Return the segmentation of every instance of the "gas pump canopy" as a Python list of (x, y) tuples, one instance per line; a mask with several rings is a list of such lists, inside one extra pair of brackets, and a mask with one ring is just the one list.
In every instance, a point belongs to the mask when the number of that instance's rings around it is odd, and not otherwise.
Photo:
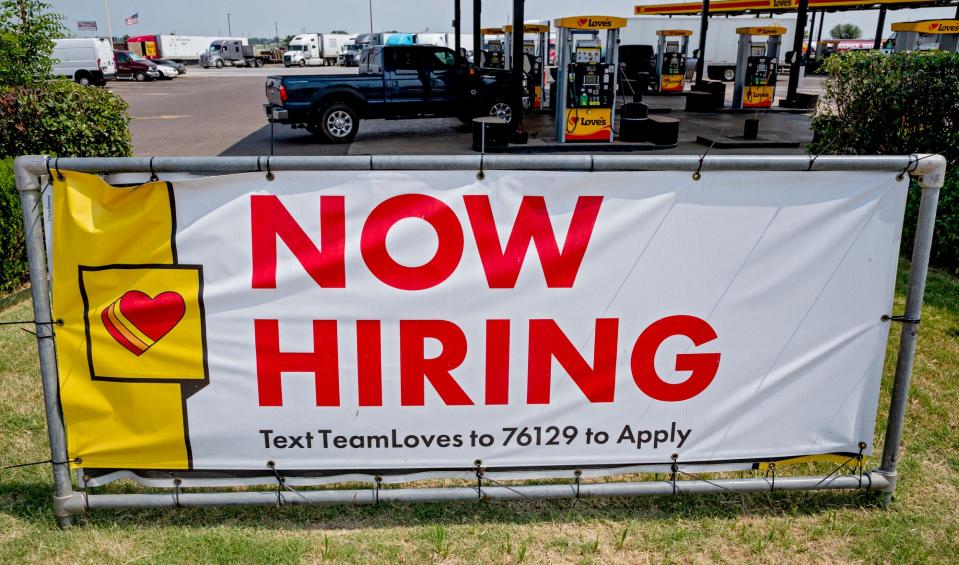
[(692, 30), (665, 29), (660, 30), (656, 30), (655, 34), (658, 36), (665, 36), (669, 37), (680, 36), (692, 36)]
[(736, 33), (740, 35), (763, 36), (774, 36), (785, 35), (788, 31), (785, 27), (777, 26), (759, 26), (757, 27), (746, 27), (736, 28)]
[[(839, 10), (856, 9), (874, 9), (880, 7), (909, 7), (950, 5), (952, 0), (808, 0), (808, 10), (831, 9)], [(799, 0), (714, 0), (709, 3), (709, 13), (715, 13), (782, 12), (796, 11), (799, 6)], [(634, 15), (688, 15), (699, 14), (702, 10), (702, 2), (688, 2), (650, 5), (635, 5)]]
[[(529, 33), (533, 33), (537, 34), (542, 33), (546, 33), (550, 31), (549, 25), (543, 24), (532, 24), (528, 23), (524, 25), (523, 34)], [(507, 24), (502, 28), (502, 32), (508, 33), (512, 33), (513, 27), (511, 24)]]
[(959, 34), (959, 19), (948, 19), (944, 20), (928, 20), (913, 22), (905, 22), (893, 23), (891, 27), (892, 31), (897, 32), (915, 32), (923, 34), (937, 35), (954, 34)]

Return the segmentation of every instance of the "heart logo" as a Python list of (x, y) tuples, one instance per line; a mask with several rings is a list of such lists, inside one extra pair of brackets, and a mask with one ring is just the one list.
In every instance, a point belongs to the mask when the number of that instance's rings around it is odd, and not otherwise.
[(584, 26), (587, 24), (588, 20), (587, 18), (580, 18), (577, 20), (577, 24), (580, 26)]
[(571, 116), (570, 119), (570, 123), (574, 125), (575, 125), (578, 123), (579, 119), (577, 116)]
[(120, 344), (136, 356), (140, 356), (172, 330), (185, 315), (185, 302), (180, 294), (170, 291), (163, 292), (152, 298), (144, 292), (131, 290), (109, 305), (101, 314), (103, 324), (112, 337)]
[(939, 24), (937, 23), (931, 23), (929, 26), (930, 29), (933, 30), (937, 29), (939, 26)]

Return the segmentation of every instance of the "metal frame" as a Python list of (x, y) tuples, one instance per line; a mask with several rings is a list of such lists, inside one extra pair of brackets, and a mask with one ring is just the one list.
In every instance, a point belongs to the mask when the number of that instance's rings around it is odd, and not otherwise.
[[(60, 527), (70, 527), (75, 516), (92, 509), (113, 508), (247, 505), (411, 502), (489, 499), (554, 498), (686, 494), (729, 491), (742, 492), (842, 489), (880, 490), (888, 503), (895, 489), (899, 451), (912, 371), (939, 192), (944, 180), (946, 161), (941, 155), (884, 156), (707, 156), (553, 155), (473, 155), (467, 156), (263, 157), (52, 158), (45, 156), (25, 156), (15, 159), (14, 170), (22, 205), (41, 374), (55, 488), (54, 509)], [(691, 480), (676, 480), (679, 465), (674, 463), (671, 480), (579, 484), (557, 485), (482, 486), (482, 471), (477, 467), (477, 487), (380, 489), (379, 480), (372, 489), (233, 491), (147, 494), (94, 494), (73, 490), (60, 405), (59, 388), (40, 195), (43, 177), (59, 169), (93, 173), (187, 173), (220, 174), (264, 171), (477, 170), (626, 171), (660, 170), (705, 172), (712, 171), (833, 171), (876, 170), (916, 177), (922, 190), (905, 311), (898, 353), (895, 377), (880, 468), (862, 474), (705, 480), (684, 472)]]

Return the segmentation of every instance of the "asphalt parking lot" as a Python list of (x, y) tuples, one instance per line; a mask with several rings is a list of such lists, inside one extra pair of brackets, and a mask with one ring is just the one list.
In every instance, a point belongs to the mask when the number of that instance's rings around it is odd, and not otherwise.
[[(243, 68), (205, 69), (190, 67), (187, 74), (173, 80), (142, 83), (123, 81), (111, 82), (108, 88), (128, 101), (132, 118), (130, 126), (135, 154), (175, 156), (248, 155), (270, 155), (270, 128), (263, 111), (265, 77), (274, 74), (310, 74), (355, 73), (357, 68), (324, 67), (292, 68), (270, 66), (261, 68)], [(359, 132), (353, 143), (338, 145), (321, 143), (305, 130), (279, 125), (275, 126), (273, 155), (449, 154), (471, 153), (471, 136), (457, 119), (421, 119), (395, 121), (369, 120), (361, 122)], [(688, 114), (682, 111), (682, 98), (648, 96), (645, 101), (653, 108), (671, 108), (673, 117), (681, 118), (680, 144), (669, 153), (702, 153), (704, 146), (696, 143), (696, 135), (729, 136), (741, 133), (746, 114)], [(753, 154), (799, 152), (811, 138), (807, 115), (761, 112), (760, 137), (800, 142), (797, 149), (729, 149), (716, 152)], [(537, 116), (528, 124), (532, 134), (531, 144), (544, 144), (538, 137), (550, 135), (549, 116)], [(800, 90), (814, 93), (819, 90), (819, 79), (809, 76)], [(786, 85), (783, 79), (776, 89), (781, 94), (785, 93)], [(731, 98), (731, 84), (726, 97)]]

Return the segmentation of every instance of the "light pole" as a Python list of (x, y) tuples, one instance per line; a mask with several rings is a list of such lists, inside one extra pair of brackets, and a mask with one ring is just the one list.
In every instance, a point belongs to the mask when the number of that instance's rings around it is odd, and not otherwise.
[(371, 36), (373, 33), (373, 0), (369, 0), (369, 14), (370, 32)]
[(279, 48), (280, 46), (280, 41), (278, 33), (278, 21), (275, 21), (275, 35), (276, 47)]
[(104, 4), (109, 36), (110, 36), (110, 44), (112, 49), (113, 43), (112, 26), (111, 21), (108, 0), (104, 0)]
[(232, 37), (231, 17), (231, 13), (227, 13), (228, 25), (228, 36)]

